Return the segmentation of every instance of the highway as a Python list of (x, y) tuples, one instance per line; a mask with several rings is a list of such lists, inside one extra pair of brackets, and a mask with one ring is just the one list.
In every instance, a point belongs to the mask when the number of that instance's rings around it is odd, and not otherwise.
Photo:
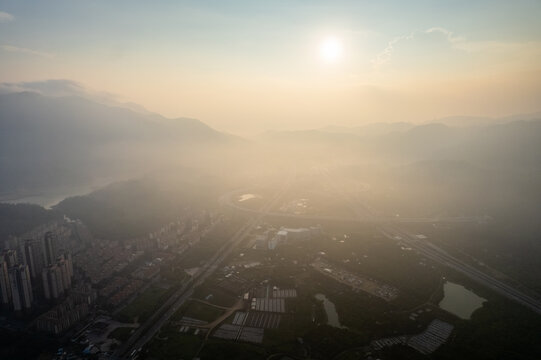
[(193, 293), (193, 289), (201, 284), (219, 268), (221, 263), (238, 247), (267, 214), (269, 210), (279, 201), (290, 185), (294, 177), (294, 175), (285, 182), (283, 186), (268, 203), (259, 210), (258, 215), (250, 220), (237, 231), (229, 241), (222, 245), (206, 263), (193, 276), (191, 280), (187, 282), (168, 299), (134, 334), (115, 351), (112, 358), (119, 359), (128, 359), (132, 358), (131, 354), (144, 346), (147, 342), (151, 340), (163, 325), (167, 323), (173, 314), (190, 298)]
[(391, 239), (403, 242), (424, 256), (443, 265), (453, 269), (465, 275), (474, 281), (513, 301), (541, 314), (541, 301), (520, 291), (457, 259), (433, 244), (416, 236), (401, 228), (400, 224), (404, 222), (431, 222), (444, 221), (450, 222), (479, 221), (477, 217), (433, 218), (415, 218), (393, 219), (377, 217), (367, 211), (366, 207), (360, 206), (347, 197), (345, 197), (357, 217), (351, 218), (346, 218), (327, 216), (315, 216), (278, 213), (270, 211), (279, 201), (292, 183), (291, 177), (267, 204), (259, 210), (252, 210), (240, 207), (230, 199), (246, 190), (238, 190), (221, 196), (220, 202), (233, 208), (252, 213), (256, 215), (238, 230), (229, 241), (222, 245), (206, 263), (197, 272), (190, 281), (186, 283), (142, 326), (115, 352), (114, 357), (121, 359), (129, 359), (132, 352), (141, 348), (156, 335), (159, 330), (171, 317), (191, 296), (195, 287), (201, 284), (219, 268), (221, 263), (229, 256), (261, 221), (265, 216), (277, 216), (316, 220), (328, 220), (365, 223), (370, 222), (376, 223), (382, 234)]
[[(401, 223), (424, 222), (428, 223), (443, 222), (476, 222), (484, 219), (476, 217), (419, 218), (398, 218), (378, 217), (369, 212), (366, 207), (353, 201), (343, 193), (341, 189), (329, 178), (329, 184), (339, 196), (343, 197), (355, 214), (355, 218), (348, 218), (328, 216), (319, 216), (301, 215), (267, 212), (266, 215), (274, 216), (316, 220), (329, 220), (345, 222), (372, 223), (377, 225), (382, 234), (393, 240), (400, 240), (426, 257), (443, 265), (458, 271), (479, 284), (486, 287), (507, 298), (532, 310), (541, 315), (541, 302), (538, 297), (531, 296), (457, 259), (427, 240), (420, 239), (400, 227)], [(257, 213), (260, 211), (243, 208), (231, 200), (233, 196), (243, 193), (246, 189), (228, 193), (221, 197), (220, 201), (224, 204), (243, 211)]]
[(417, 237), (410, 233), (400, 229), (395, 224), (390, 224), (379, 229), (387, 237), (395, 240), (399, 240), (416, 250), (424, 256), (439, 263), (449, 267), (465, 275), (474, 281), (490, 289), (509, 299), (529, 308), (535, 312), (541, 315), (541, 301), (522, 292), (503, 282), (498, 280), (479, 270), (455, 258), (442, 249), (431, 243)]
[[(461, 273), (481, 285), (491, 289), (501, 295), (515, 302), (527, 307), (537, 313), (541, 315), (541, 301), (528, 295), (466, 263), (455, 258), (445, 251), (434, 244), (424, 239), (420, 239), (415, 235), (403, 229), (398, 221), (393, 221), (379, 222), (378, 227), (381, 233), (387, 237), (396, 241), (398, 239), (428, 258)], [(368, 217), (372, 216), (365, 206), (353, 201), (342, 192), (340, 188), (335, 189), (344, 199), (359, 218)]]

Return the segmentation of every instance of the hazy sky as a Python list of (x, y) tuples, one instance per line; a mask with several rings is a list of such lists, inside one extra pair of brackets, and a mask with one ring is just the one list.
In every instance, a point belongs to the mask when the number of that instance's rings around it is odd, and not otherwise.
[[(311, 128), (332, 124), (353, 125), (377, 121), (424, 121), (448, 115), (485, 115), (492, 116), (541, 111), (541, 1), (292, 1), (85, 1), (81, 0), (41, 1), (0, 0), (0, 82), (11, 83), (52, 79), (71, 79), (95, 90), (108, 92), (170, 117), (185, 116), (197, 118), (218, 129), (243, 134), (269, 129)], [(338, 50), (329, 59), (321, 54), (321, 46), (331, 36)]]

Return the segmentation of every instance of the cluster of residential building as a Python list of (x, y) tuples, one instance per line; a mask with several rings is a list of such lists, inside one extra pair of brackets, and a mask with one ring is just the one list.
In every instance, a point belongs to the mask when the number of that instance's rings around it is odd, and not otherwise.
[(56, 335), (64, 331), (89, 314), (91, 306), (96, 299), (96, 293), (90, 284), (83, 281), (75, 282), (74, 266), (71, 251), (81, 251), (85, 242), (89, 239), (87, 229), (79, 222), (66, 219), (61, 222), (55, 222), (41, 226), (19, 237), (11, 237), (4, 243), (4, 248), (0, 253), (0, 300), (3, 312), (13, 312), (20, 315), (26, 315), (31, 314), (34, 308), (43, 308), (47, 306), (54, 306), (36, 318), (34, 323), (37, 330)]
[(310, 203), (309, 199), (303, 198), (299, 199), (296, 199), (282, 205), (279, 210), (282, 212), (298, 215), (301, 215), (306, 214), (309, 207), (309, 203)]
[(196, 243), (215, 225), (223, 219), (220, 216), (206, 211), (203, 211), (191, 218), (174, 221), (149, 234), (148, 239), (156, 244), (158, 249), (164, 251), (166, 250), (178, 253), (184, 252), (186, 248)]
[(321, 227), (317, 226), (318, 227), (300, 228), (288, 228), (282, 227), (278, 229), (271, 227), (259, 234), (255, 234), (255, 243), (254, 248), (258, 250), (274, 250), (280, 243), (289, 243), (299, 241), (309, 240), (317, 236), (321, 235)]
[(0, 260), (0, 288), (3, 308), (11, 309), (17, 312), (30, 309), (34, 300), (32, 285), (28, 267), (27, 265), (17, 264), (5, 259), (9, 255), (5, 255), (4, 259)]
[(10, 238), (4, 245), (4, 249), (0, 253), (0, 300), (3, 311), (30, 312), (36, 300), (48, 300), (61, 298), (72, 287), (73, 271), (73, 265), (71, 251), (64, 249), (72, 235), (72, 227), (70, 223), (53, 223), (38, 228), (17, 238)]
[[(131, 297), (142, 289), (146, 284), (160, 273), (160, 265), (165, 259), (158, 257), (152, 261), (148, 261), (138, 267), (130, 276), (117, 275), (108, 280), (104, 286), (100, 288), (98, 293), (102, 303), (110, 308), (114, 308), (128, 300)], [(163, 257), (168, 254), (162, 254)], [(170, 257), (165, 258), (170, 259)]]
[(44, 297), (47, 299), (57, 299), (63, 296), (65, 292), (71, 288), (73, 276), (73, 265), (71, 255), (70, 253), (64, 253), (59, 256), (56, 261), (43, 270), (42, 275)]
[(126, 266), (143, 256), (144, 252), (136, 249), (132, 246), (118, 242), (96, 241), (93, 245), (84, 252), (79, 254), (75, 257), (75, 261), (79, 267), (90, 280), (93, 284), (97, 284), (106, 279), (110, 278), (115, 274), (122, 271)]
[(127, 284), (116, 292), (116, 293), (106, 300), (106, 304), (112, 307), (115, 307), (126, 301), (130, 297), (138, 291), (144, 286), (144, 282), (140, 280), (135, 279), (131, 279)]
[(153, 278), (159, 274), (160, 272), (160, 268), (159, 263), (161, 263), (161, 258), (158, 264), (157, 264), (153, 262), (149, 262), (138, 268), (134, 271), (133, 276), (135, 278), (145, 280), (149, 280)]
[[(33, 324), (38, 331), (56, 335), (61, 334), (88, 316), (93, 309), (99, 293), (102, 304), (111, 309), (129, 301), (144, 289), (146, 285), (158, 277), (162, 267), (195, 243), (223, 218), (206, 212), (202, 212), (191, 219), (172, 222), (145, 236), (121, 241), (115, 241), (108, 239), (95, 239), (81, 222), (68, 219), (40, 226), (19, 237), (10, 237), (0, 245), (0, 310), (5, 314), (15, 313), (26, 319), (34, 318)], [(147, 254), (153, 255), (153, 261), (140, 261)], [(131, 265), (130, 269), (136, 268), (128, 274), (125, 269)]]
[(136, 279), (131, 279), (124, 276), (115, 276), (106, 286), (99, 290), (99, 296), (104, 304), (109, 307), (113, 308), (117, 306), (125, 301), (134, 294), (138, 291), (144, 286), (144, 282), (140, 280)]
[[(101, 240), (95, 239), (85, 251), (78, 254), (74, 257), (78, 267), (84, 275), (95, 286), (99, 289), (100, 302), (109, 308), (114, 308), (127, 301), (144, 287), (145, 282), (154, 278), (160, 273), (161, 265), (172, 259), (179, 248), (184, 244), (191, 245), (186, 241), (189, 237), (195, 234), (199, 240), (201, 232), (207, 230), (200, 225), (213, 222), (203, 220), (210, 216), (206, 212), (192, 220), (172, 222), (148, 234), (148, 236), (121, 241)], [(125, 268), (150, 252), (154, 256), (154, 260), (142, 263), (129, 275), (122, 275)]]
[(50, 334), (57, 335), (62, 333), (78, 322), (83, 319), (89, 314), (91, 305), (95, 302), (97, 297), (96, 292), (89, 283), (84, 283), (74, 288), (73, 288), (69, 295), (62, 302), (46, 312), (40, 315), (36, 320), (36, 327), (38, 331), (45, 332)]
[(172, 222), (149, 234), (148, 238), (153, 241), (155, 241), (157, 247), (161, 250), (166, 250), (173, 246), (178, 245), (181, 239), (183, 234), (190, 229), (197, 228), (197, 221), (192, 222), (190, 221), (183, 221), (179, 220), (175, 222)]

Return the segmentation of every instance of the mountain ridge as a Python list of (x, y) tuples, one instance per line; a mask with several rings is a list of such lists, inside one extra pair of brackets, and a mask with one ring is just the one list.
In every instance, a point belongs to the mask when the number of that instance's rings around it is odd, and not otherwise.
[(151, 170), (155, 164), (150, 155), (156, 155), (164, 161), (181, 161), (193, 154), (205, 152), (217, 147), (242, 144), (244, 140), (236, 136), (220, 132), (198, 120), (189, 118), (169, 119), (154, 113), (142, 113), (122, 107), (102, 104), (80, 96), (47, 96), (34, 92), (26, 91), (0, 94), (0, 194), (35, 192), (51, 186), (69, 186), (110, 173), (121, 173), (138, 174)]

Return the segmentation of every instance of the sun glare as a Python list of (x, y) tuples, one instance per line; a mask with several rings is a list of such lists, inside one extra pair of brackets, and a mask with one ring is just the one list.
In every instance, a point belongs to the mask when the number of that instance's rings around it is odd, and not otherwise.
[(343, 51), (343, 47), (342, 43), (338, 38), (332, 37), (324, 38), (320, 44), (319, 50), (320, 56), (324, 61), (329, 62), (335, 62), (339, 60), (342, 56)]

